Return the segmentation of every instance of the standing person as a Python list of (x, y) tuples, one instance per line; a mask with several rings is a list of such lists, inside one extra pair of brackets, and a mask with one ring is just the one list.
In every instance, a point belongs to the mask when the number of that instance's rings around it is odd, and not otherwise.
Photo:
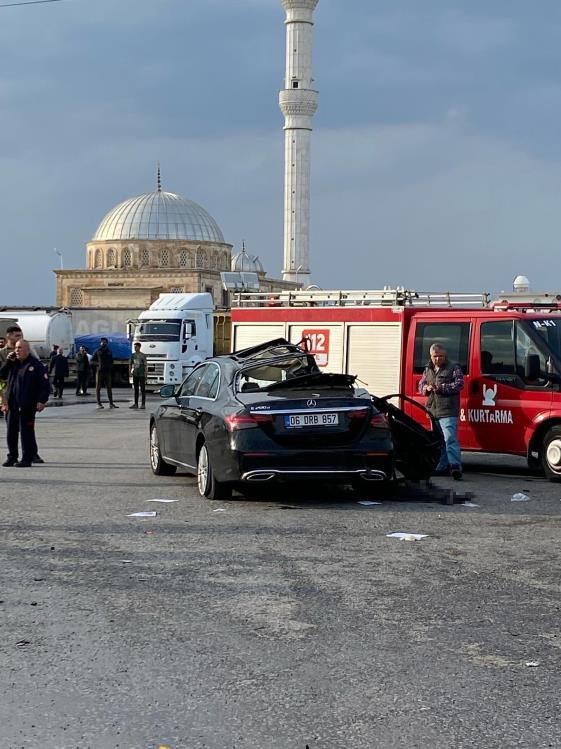
[[(40, 360), (31, 355), (29, 343), (21, 338), (16, 344), (15, 351), (10, 353), (5, 363), (0, 369), (0, 376), (7, 381), (6, 396), (8, 408), (8, 419), (7, 432), (8, 454), (3, 466), (30, 467), (37, 456), (37, 445), (35, 435), (35, 414), (44, 410), (50, 391), (48, 374)], [(18, 461), (18, 443), (21, 435), (22, 458)]]
[(103, 409), (104, 407), (101, 401), (101, 387), (106, 386), (110, 408), (119, 408), (113, 403), (112, 388), (112, 381), (113, 359), (112, 353), (108, 345), (108, 340), (105, 336), (100, 339), (100, 346), (94, 353), (91, 360), (92, 366), (97, 366), (96, 379), (96, 396), (98, 409)]
[(76, 355), (77, 375), (77, 380), (76, 395), (88, 395), (87, 391), (90, 375), (90, 359), (84, 346), (80, 346), (78, 354)]
[(49, 372), (51, 367), (51, 365), (50, 367), (52, 361), (57, 355), (59, 348), (58, 344), (53, 344), (52, 350), (50, 351), (49, 356)]
[(61, 347), (57, 347), (57, 352), (55, 356), (50, 359), (49, 369), (49, 373), (53, 373), (53, 396), (62, 399), (64, 390), (65, 379), (69, 374), (68, 360)]
[(458, 419), (460, 411), (460, 393), (464, 385), (464, 378), (460, 366), (449, 362), (445, 348), (441, 344), (433, 343), (430, 348), (430, 360), (419, 383), (419, 392), (428, 397), (427, 407), (431, 413), (437, 420), (442, 430), (445, 443), (434, 475), (451, 475), (456, 480), (462, 480), (461, 454), (458, 438)]
[(134, 409), (138, 409), (139, 393), (139, 389), (141, 394), (141, 409), (145, 409), (146, 391), (146, 382), (147, 358), (145, 354), (140, 351), (141, 347), (141, 343), (137, 341), (134, 344), (134, 353), (130, 356), (129, 373), (129, 378), (131, 375), (133, 379), (134, 395), (134, 404), (128, 408)]
[[(6, 335), (4, 339), (4, 346), (0, 350), (0, 367), (2, 367), (6, 362), (10, 353), (15, 352), (15, 344), (24, 337), (21, 328), (15, 324), (6, 328)], [(6, 387), (7, 383), (5, 379), (0, 378), (0, 410), (3, 416), (7, 419), (7, 402), (5, 399)]]

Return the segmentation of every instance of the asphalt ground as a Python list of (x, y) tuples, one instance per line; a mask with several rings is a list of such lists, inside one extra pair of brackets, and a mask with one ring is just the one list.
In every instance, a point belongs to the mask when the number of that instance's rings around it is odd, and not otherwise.
[[(468, 492), (478, 507), (440, 504), (441, 493), (422, 497), (418, 486), (399, 498), (364, 507), (350, 491), (320, 486), (299, 493), (289, 488), (255, 499), (213, 503), (198, 497), (192, 476), (154, 477), (148, 466), (148, 411), (128, 411), (125, 391), (118, 396), (119, 410), (96, 411), (93, 403), (51, 407), (38, 417), (38, 445), (46, 463), (29, 469), (0, 468), (0, 748), (51, 749), (159, 749), (307, 749), (411, 747), (560, 747), (561, 656), (559, 559), (561, 488), (527, 471), (521, 460), (467, 457), (464, 483), (438, 479), (437, 488)], [(427, 534), (421, 541), (402, 541), (385, 535), (397, 531)], [(131, 512), (156, 510), (153, 520), (127, 517)], [(527, 494), (529, 501), (511, 502), (516, 492)], [(177, 499), (172, 503), (151, 503), (154, 498)]]

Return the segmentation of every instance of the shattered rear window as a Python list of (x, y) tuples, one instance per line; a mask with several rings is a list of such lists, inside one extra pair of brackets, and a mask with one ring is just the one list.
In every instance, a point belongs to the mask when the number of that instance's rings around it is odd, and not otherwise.
[[(238, 378), (236, 392), (245, 392), (263, 388), (292, 379), (315, 373), (318, 371), (312, 360), (305, 356), (296, 356), (292, 356), (272, 362), (271, 361), (244, 369)], [(270, 349), (266, 352), (270, 358), (271, 353)]]

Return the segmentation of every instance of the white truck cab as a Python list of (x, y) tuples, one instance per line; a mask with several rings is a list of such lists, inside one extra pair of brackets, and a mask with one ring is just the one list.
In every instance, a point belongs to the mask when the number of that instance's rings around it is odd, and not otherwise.
[(211, 293), (166, 293), (160, 295), (158, 299), (134, 321), (128, 323), (128, 334), (132, 341), (141, 343), (141, 352), (147, 356), (148, 361), (146, 385), (159, 387), (166, 384), (179, 384), (196, 364), (213, 355), (213, 301)]

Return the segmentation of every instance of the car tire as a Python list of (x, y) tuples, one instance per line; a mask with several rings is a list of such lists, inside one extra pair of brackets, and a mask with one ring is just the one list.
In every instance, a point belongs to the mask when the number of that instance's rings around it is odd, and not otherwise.
[(164, 461), (160, 451), (158, 434), (156, 425), (152, 424), (150, 431), (150, 463), (152, 471), (156, 475), (171, 475), (175, 474), (177, 469), (175, 465), (172, 465)]
[(203, 443), (200, 448), (197, 460), (197, 484), (199, 492), (202, 496), (210, 500), (225, 500), (230, 498), (232, 493), (232, 488), (230, 484), (219, 482), (215, 478), (206, 444)]
[(541, 453), (542, 465), (546, 478), (553, 482), (561, 482), (561, 426), (556, 426), (549, 429), (544, 438)]

